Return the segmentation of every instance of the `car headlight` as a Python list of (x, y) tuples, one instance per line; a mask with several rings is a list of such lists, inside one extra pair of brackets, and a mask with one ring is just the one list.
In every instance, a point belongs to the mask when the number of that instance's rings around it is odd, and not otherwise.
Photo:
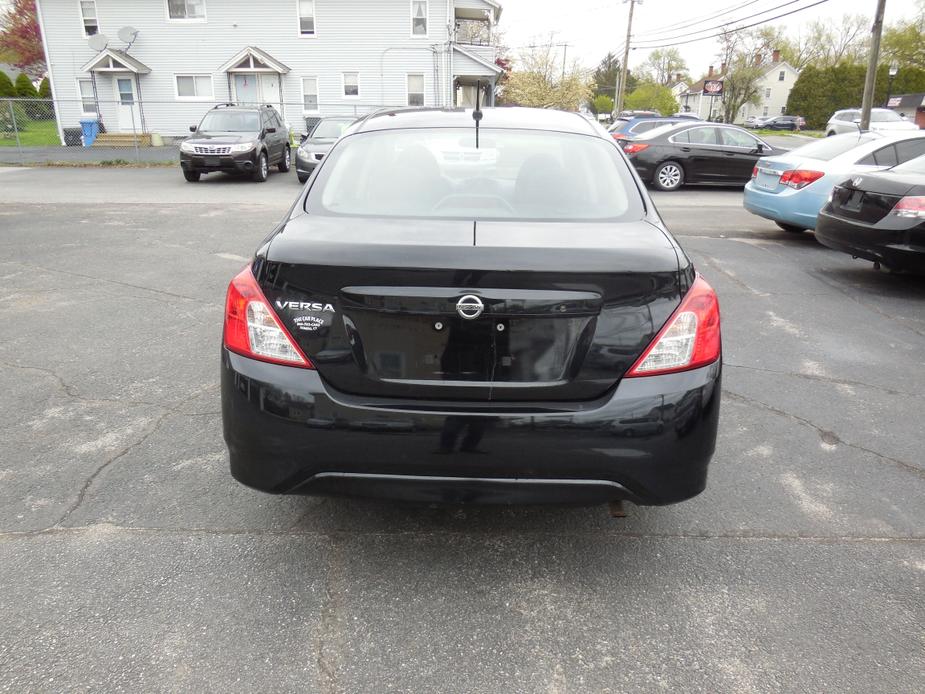
[(234, 144), (230, 146), (230, 153), (241, 153), (249, 151), (254, 148), (254, 142), (247, 142), (245, 143)]
[(186, 142), (182, 142), (180, 145), (181, 152), (194, 153), (196, 147), (191, 143)]

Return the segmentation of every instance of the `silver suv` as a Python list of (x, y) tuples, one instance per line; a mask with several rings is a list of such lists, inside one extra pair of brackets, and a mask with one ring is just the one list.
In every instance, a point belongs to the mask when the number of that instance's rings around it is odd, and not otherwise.
[[(872, 108), (871, 113), (870, 131), (881, 131), (917, 130), (918, 126), (892, 110), (884, 108)], [(861, 109), (846, 109), (834, 113), (826, 125), (825, 130), (827, 136), (845, 133), (858, 133), (861, 116)]]

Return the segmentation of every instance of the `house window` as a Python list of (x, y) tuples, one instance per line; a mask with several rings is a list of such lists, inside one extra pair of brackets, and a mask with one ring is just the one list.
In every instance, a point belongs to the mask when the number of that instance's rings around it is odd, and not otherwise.
[(412, 16), (412, 35), (417, 36), (427, 36), (427, 0), (412, 0), (411, 4)]
[(84, 32), (86, 36), (91, 36), (99, 33), (99, 27), (97, 17), (95, 0), (81, 0), (80, 7)]
[(783, 115), (786, 113), (786, 106), (781, 106), (780, 112), (782, 116)]
[(345, 97), (359, 97), (359, 80), (357, 72), (349, 72), (347, 73), (343, 73), (343, 93)]
[(167, 0), (168, 11), (168, 15), (171, 20), (205, 20), (205, 0)]
[(780, 71), (779, 74), (778, 80), (780, 81), (784, 81), (785, 79), (785, 71)]
[(769, 115), (769, 109), (766, 105), (763, 109), (763, 116), (765, 116), (765, 117)]
[(82, 108), (82, 112), (86, 114), (96, 114), (97, 110), (92, 81), (91, 79), (77, 79)]
[(424, 74), (409, 74), (407, 77), (407, 104), (410, 106), (424, 106)]
[(300, 35), (305, 36), (311, 36), (315, 35), (315, 27), (314, 0), (298, 0), (299, 24)]
[(303, 106), (305, 111), (318, 111), (318, 87), (317, 78), (313, 77), (302, 78), (303, 98)]
[(209, 74), (193, 74), (191, 75), (176, 75), (176, 98), (186, 100), (213, 100), (212, 78)]
[(765, 91), (765, 96), (766, 98), (770, 98), (771, 94), (771, 89), (769, 88), (768, 87)]

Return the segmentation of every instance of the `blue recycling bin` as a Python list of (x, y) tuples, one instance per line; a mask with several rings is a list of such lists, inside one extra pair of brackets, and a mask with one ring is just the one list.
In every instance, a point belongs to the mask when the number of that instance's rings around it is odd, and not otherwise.
[(83, 146), (88, 147), (92, 145), (99, 133), (99, 121), (95, 118), (80, 119), (80, 123), (82, 131)]

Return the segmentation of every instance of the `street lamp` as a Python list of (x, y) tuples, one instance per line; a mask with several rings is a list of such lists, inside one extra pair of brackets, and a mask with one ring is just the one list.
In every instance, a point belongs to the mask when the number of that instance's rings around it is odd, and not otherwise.
[(890, 98), (893, 84), (895, 78), (898, 73), (899, 68), (896, 62), (890, 64), (888, 70), (888, 74), (889, 78), (888, 85), (886, 100), (883, 107), (887, 108), (889, 103)]

